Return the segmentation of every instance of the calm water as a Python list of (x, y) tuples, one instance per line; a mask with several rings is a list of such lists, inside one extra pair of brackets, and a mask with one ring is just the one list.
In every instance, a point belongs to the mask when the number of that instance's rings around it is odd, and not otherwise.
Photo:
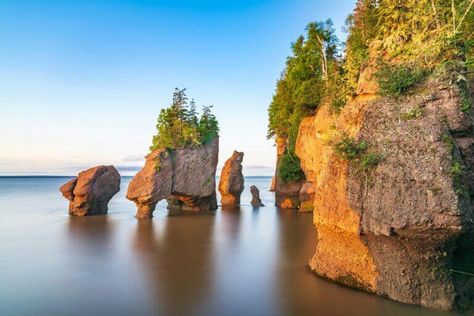
[[(169, 216), (164, 203), (160, 203), (153, 221), (139, 221), (134, 218), (134, 204), (124, 198), (129, 178), (122, 178), (122, 191), (115, 196), (109, 205), (109, 216), (78, 218), (67, 216), (67, 202), (57, 190), (68, 178), (0, 178), (0, 315), (452, 315), (397, 303), (378, 297), (342, 287), (317, 278), (305, 266), (314, 251), (316, 238), (310, 215), (286, 210), (278, 210), (273, 207), (273, 194), (268, 191), (271, 178), (246, 178), (246, 190), (242, 198), (243, 205), (238, 211), (220, 210), (212, 215)], [(255, 210), (249, 205), (250, 197), (248, 190), (253, 183), (260, 188), (263, 202), (266, 207)]]

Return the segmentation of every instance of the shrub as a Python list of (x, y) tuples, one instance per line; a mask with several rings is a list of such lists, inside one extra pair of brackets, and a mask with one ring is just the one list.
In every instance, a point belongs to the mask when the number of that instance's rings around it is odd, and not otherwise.
[(373, 167), (376, 167), (380, 162), (382, 158), (379, 154), (372, 152), (371, 152), (364, 154), (361, 158), (360, 165), (364, 170), (369, 169)]
[(304, 174), (300, 166), (300, 161), (298, 157), (294, 154), (293, 154), (287, 149), (284, 154), (279, 158), (278, 166), (279, 175), (281, 179), (285, 182), (296, 181), (304, 179)]
[(365, 172), (374, 167), (378, 165), (382, 159), (381, 155), (375, 152), (369, 152), (367, 142), (363, 141), (357, 141), (353, 138), (346, 135), (344, 135), (338, 142), (334, 144), (334, 148), (336, 153), (340, 159), (350, 161), (355, 163), (359, 170)]
[(404, 113), (403, 112), (402, 118), (406, 120), (416, 119), (417, 118), (421, 117), (423, 113), (422, 109), (418, 106), (416, 106), (411, 109)]
[(418, 83), (426, 77), (428, 71), (422, 70), (424, 69), (415, 68), (403, 65), (390, 65), (385, 63), (380, 66), (379, 71), (374, 75), (377, 81), (379, 86), (379, 91), (382, 95), (386, 96), (390, 96), (397, 97), (402, 95), (406, 93), (408, 89)]
[(365, 141), (357, 142), (353, 137), (343, 136), (340, 141), (336, 143), (334, 147), (337, 155), (344, 160), (354, 160), (367, 150), (367, 144)]
[(330, 110), (332, 113), (339, 114), (344, 106), (346, 105), (346, 100), (343, 98), (335, 98), (337, 99), (333, 99), (330, 104)]

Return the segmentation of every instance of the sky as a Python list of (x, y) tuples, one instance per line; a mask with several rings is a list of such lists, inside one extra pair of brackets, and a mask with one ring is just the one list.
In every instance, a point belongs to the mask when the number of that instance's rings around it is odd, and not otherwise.
[(346, 16), (352, 12), (356, 0), (224, 0), (220, 1), (164, 0), (0, 0), (0, 175), (73, 175), (81, 170), (101, 164), (113, 164), (124, 174), (132, 174), (142, 165), (153, 135), (159, 110), (170, 104), (174, 87), (187, 88), (188, 97), (195, 99), (197, 105), (212, 105), (220, 124), (219, 169), (234, 150), (244, 151), (244, 175), (273, 175), (275, 166), (276, 152), (273, 140), (266, 140), (267, 112), (277, 80), (291, 51), (291, 43), (302, 33), (309, 22), (332, 18), (339, 37), (344, 38), (342, 28)]

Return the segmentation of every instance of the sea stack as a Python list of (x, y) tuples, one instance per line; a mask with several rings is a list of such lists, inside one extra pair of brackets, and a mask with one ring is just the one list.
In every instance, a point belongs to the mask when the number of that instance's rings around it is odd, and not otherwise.
[(240, 205), (240, 196), (244, 189), (244, 178), (242, 172), (242, 164), (244, 153), (242, 152), (234, 151), (231, 157), (226, 161), (222, 170), (220, 179), (219, 184), (219, 191), (221, 194), (221, 204), (224, 206), (235, 206)]
[(79, 216), (100, 215), (107, 214), (108, 210), (108, 203), (111, 199), (120, 189), (120, 175), (114, 166), (98, 166), (84, 171), (80, 172), (77, 177), (73, 179), (61, 186), (60, 191), (65, 198), (69, 200), (69, 214), (75, 216)]
[(164, 199), (168, 199), (168, 207), (173, 210), (194, 211), (202, 211), (213, 210), (217, 208), (215, 193), (216, 186), (215, 179), (218, 157), (219, 138), (216, 138), (207, 144), (185, 148), (171, 149), (159, 149), (155, 150), (145, 157), (146, 161), (145, 165), (130, 182), (127, 193), (127, 198), (137, 204), (136, 217), (140, 219), (151, 218), (158, 202)]
[(254, 185), (253, 184), (250, 188), (250, 189), (252, 196), (251, 205), (254, 207), (260, 207), (264, 206), (264, 205), (261, 200), (259, 194), (259, 189)]

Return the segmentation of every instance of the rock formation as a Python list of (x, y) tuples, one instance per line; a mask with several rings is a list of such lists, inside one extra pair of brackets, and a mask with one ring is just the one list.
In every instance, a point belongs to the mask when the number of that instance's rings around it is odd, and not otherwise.
[(274, 175), (272, 178), (270, 189), (269, 191), (271, 192), (275, 192), (276, 188), (276, 179)]
[(77, 177), (73, 179), (61, 186), (60, 191), (65, 198), (69, 200), (69, 214), (76, 216), (98, 215), (107, 214), (108, 208), (108, 203), (111, 199), (120, 189), (120, 175), (114, 166), (99, 166), (80, 172)]
[(250, 189), (252, 196), (251, 205), (254, 207), (260, 207), (264, 206), (264, 205), (261, 200), (259, 194), (259, 189), (254, 185), (252, 185)]
[(217, 204), (215, 200), (215, 176), (218, 159), (218, 137), (208, 144), (193, 147), (177, 149), (158, 149), (147, 155), (145, 165), (135, 176), (128, 187), (127, 198), (136, 203), (137, 207), (136, 217), (140, 219), (151, 218), (157, 204), (160, 200), (167, 199), (171, 209), (200, 211), (217, 209)]
[(300, 202), (300, 206), (299, 211), (302, 212), (312, 212), (314, 207), (314, 199), (315, 191), (313, 183), (309, 182), (305, 182), (302, 186), (299, 195)]
[[(314, 223), (317, 227), (318, 239), (316, 253), (310, 261), (310, 268), (319, 275), (346, 285), (382, 295), (398, 301), (443, 309), (452, 309), (456, 303), (456, 297), (473, 300), (466, 292), (472, 279), (453, 272), (473, 265), (474, 260), (461, 257), (472, 250), (473, 209), (472, 198), (473, 147), (474, 141), (472, 111), (460, 111), (460, 95), (457, 86), (430, 79), (412, 95), (401, 99), (376, 97), (374, 84), (360, 83), (360, 90), (364, 92), (346, 105), (339, 116), (332, 115), (327, 104), (323, 105), (313, 117), (308, 117), (301, 123), (296, 149), (306, 176), (314, 185)], [(341, 133), (370, 144), (370, 150), (383, 157), (372, 170), (362, 173), (355, 163), (342, 160), (335, 154), (332, 143)], [(420, 112), (419, 117), (407, 117), (402, 115), (417, 108)], [(363, 81), (370, 76), (360, 75)], [(467, 266), (465, 260), (473, 260)]]
[(221, 204), (224, 206), (233, 206), (240, 205), (240, 196), (244, 189), (244, 178), (242, 172), (242, 164), (244, 153), (240, 152), (234, 151), (231, 157), (226, 161), (222, 170), (220, 179), (219, 184), (219, 191), (221, 194)]
[[(298, 209), (300, 206), (300, 199), (299, 197), (301, 188), (305, 180), (296, 181), (292, 181), (286, 182), (279, 176), (278, 167), (275, 175), (275, 185), (274, 189), (275, 193), (275, 206), (280, 208), (289, 209)], [(286, 140), (281, 137), (276, 137), (277, 155), (277, 167), (278, 165), (278, 161), (285, 151), (286, 147)]]

